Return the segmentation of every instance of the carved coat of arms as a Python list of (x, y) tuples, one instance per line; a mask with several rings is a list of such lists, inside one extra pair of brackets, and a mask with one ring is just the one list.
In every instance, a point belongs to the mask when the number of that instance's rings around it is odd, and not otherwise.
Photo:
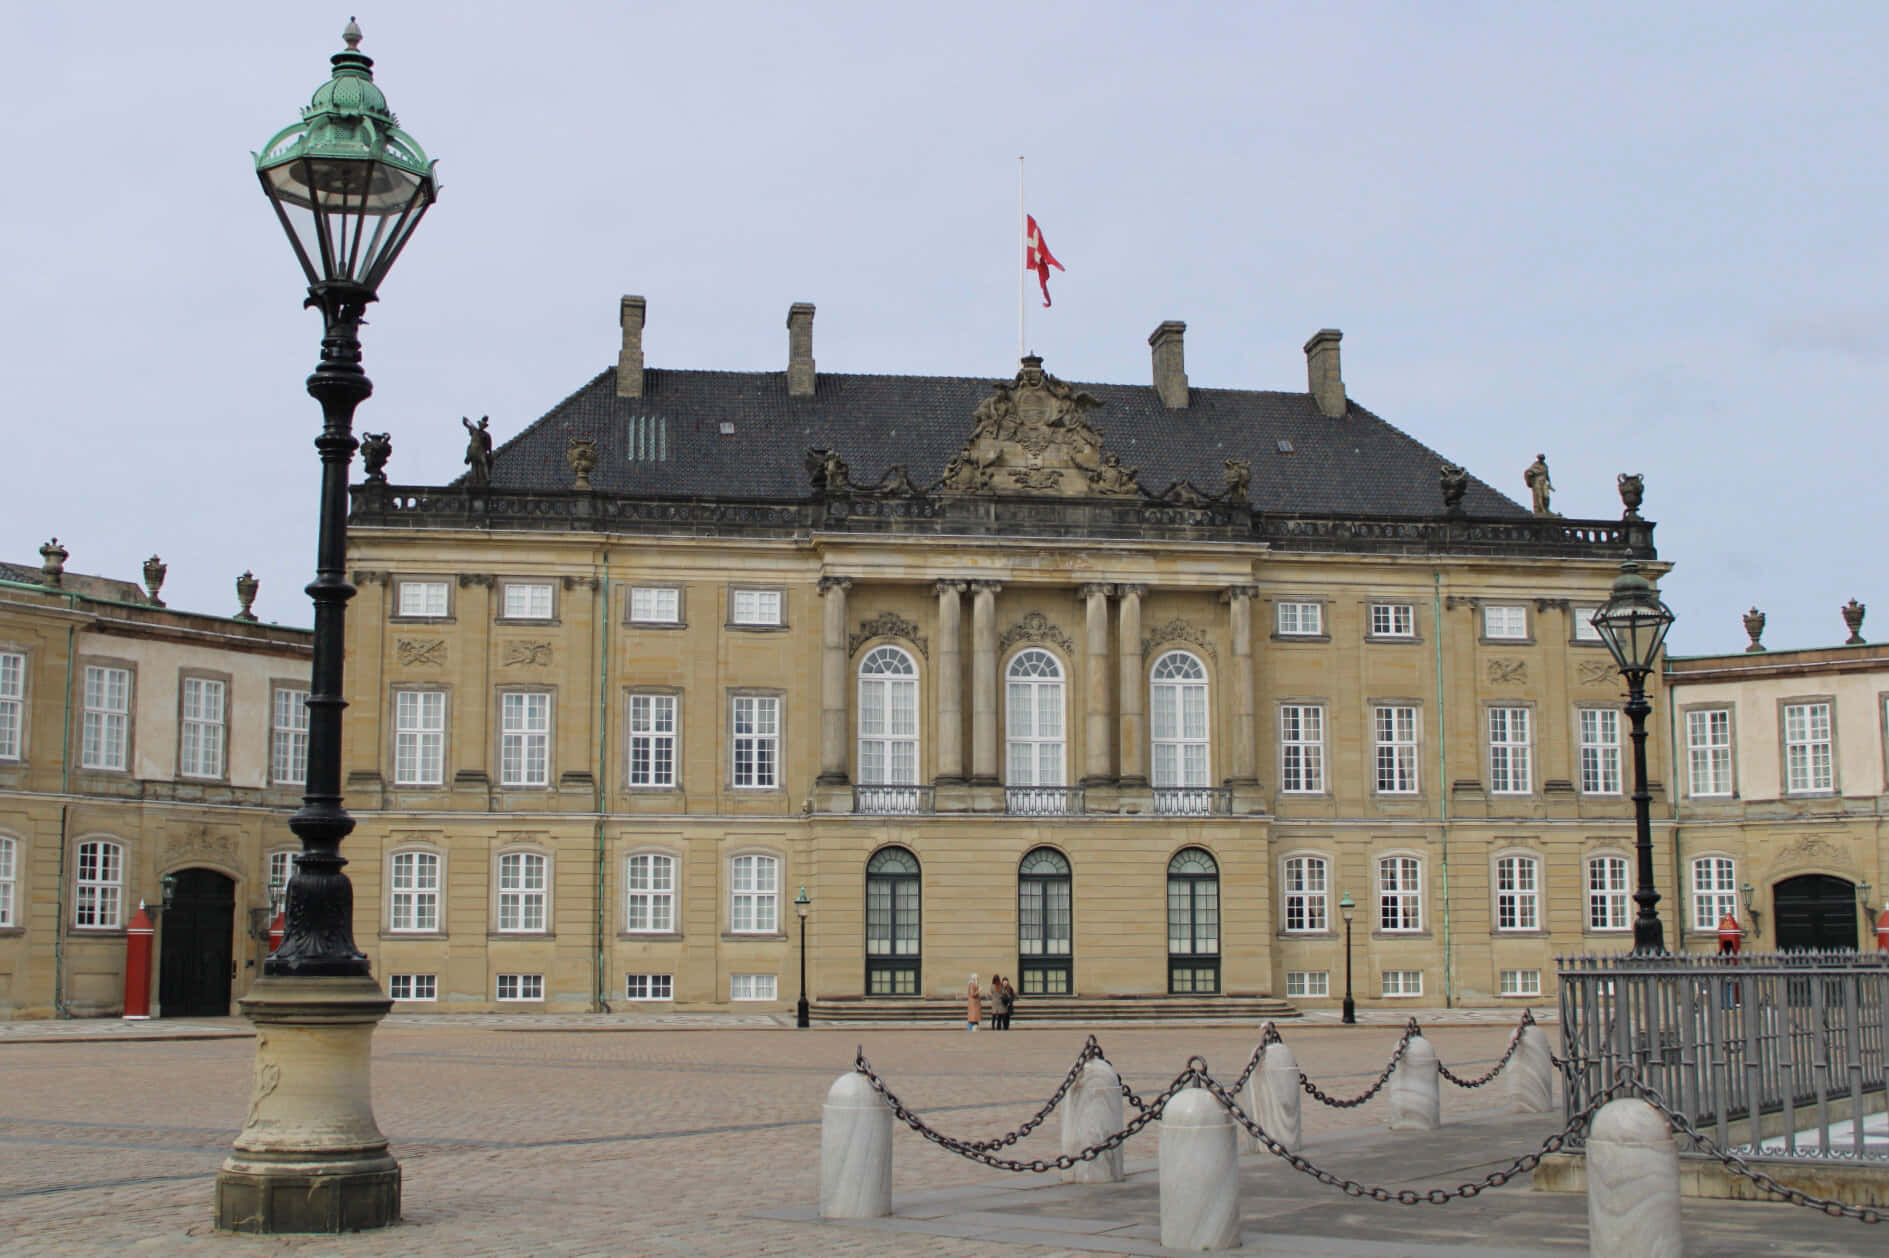
[(1027, 493), (1060, 496), (1139, 496), (1135, 468), (1123, 466), (1118, 455), (1103, 449), (1101, 434), (1085, 416), (1102, 403), (1042, 370), (1040, 357), (1026, 357), (1015, 381), (1004, 383), (974, 411), (974, 429), (968, 442), (947, 464), (937, 489), (949, 493)]

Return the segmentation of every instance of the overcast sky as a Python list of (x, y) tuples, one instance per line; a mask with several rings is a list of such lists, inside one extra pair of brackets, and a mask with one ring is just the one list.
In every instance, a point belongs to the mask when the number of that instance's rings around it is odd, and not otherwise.
[[(1524, 503), (1523, 468), (1545, 451), (1564, 515), (1617, 519), (1616, 472), (1644, 473), (1680, 654), (1740, 649), (1744, 608), (1763, 606), (1773, 648), (1838, 643), (1845, 599), (1870, 604), (1869, 638), (1889, 638), (1889, 215), (1889, 5), (1860, 3), (1496, 4), (889, 4), (359, 3), (365, 50), (401, 122), (439, 162), (443, 195), (386, 284), (363, 337), (374, 392), (356, 428), (393, 433), (393, 480), (437, 484), (461, 471), (464, 414), (508, 438), (616, 359), (618, 296), (646, 294), (652, 367), (781, 370), (790, 302), (816, 302), (815, 353), (822, 371), (1010, 376), (1016, 355), (1016, 156), (1029, 155), (1029, 205), (1068, 272), (1052, 279), (1055, 308), (1031, 312), (1032, 347), (1066, 380), (1144, 382), (1155, 323), (1184, 319), (1194, 386), (1304, 390), (1303, 342), (1318, 327), (1340, 327), (1350, 396)], [(320, 415), (302, 389), (321, 331), (248, 156), (308, 102), (351, 10), (307, 4), (117, 3), (12, 9), (14, 104), (3, 117), (11, 193), (0, 200), (9, 299), (0, 308), (11, 470), (0, 511), (0, 556), (28, 564), (56, 533), (76, 570), (133, 578), (153, 550), (169, 561), (171, 605), (229, 614), (239, 571), (257, 572), (263, 618), (308, 625)]]

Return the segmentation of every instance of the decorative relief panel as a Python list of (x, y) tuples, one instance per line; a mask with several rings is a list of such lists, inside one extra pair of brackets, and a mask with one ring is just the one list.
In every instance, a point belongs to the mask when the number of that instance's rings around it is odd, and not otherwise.
[(1142, 641), (1142, 652), (1144, 657), (1151, 655), (1156, 647), (1176, 642), (1183, 642), (1199, 648), (1217, 664), (1217, 648), (1201, 628), (1182, 618), (1177, 617), (1152, 629)]
[(1814, 835), (1806, 835), (1779, 847), (1768, 868), (1772, 871), (1809, 867), (1824, 868), (1837, 868), (1848, 867), (1850, 863), (1830, 840)]
[(856, 654), (864, 643), (878, 637), (888, 637), (902, 640), (911, 644), (922, 657), (928, 658), (928, 639), (919, 633), (919, 625), (893, 612), (883, 612), (876, 616), (861, 622), (858, 630), (849, 636), (848, 654)]
[(446, 640), (442, 638), (428, 639), (402, 638), (396, 640), (396, 654), (398, 662), (403, 666), (416, 667), (422, 666), (443, 667), (446, 661)]
[(1526, 661), (1502, 657), (1487, 661), (1487, 678), (1492, 684), (1526, 684), (1528, 679)]
[(182, 833), (172, 833), (165, 838), (160, 859), (160, 865), (169, 866), (196, 860), (209, 860), (233, 868), (237, 863), (236, 851), (237, 843), (234, 834), (225, 830), (212, 830), (209, 826), (198, 824)]
[(1605, 685), (1618, 677), (1617, 669), (1610, 663), (1599, 661), (1587, 661), (1580, 664), (1578, 670), (1578, 679), (1581, 685)]
[(552, 661), (552, 643), (539, 641), (515, 641), (505, 643), (501, 663), (502, 667), (523, 666), (548, 667)]
[(1020, 642), (1050, 643), (1060, 648), (1067, 658), (1074, 658), (1077, 650), (1075, 642), (1068, 635), (1039, 611), (1032, 611), (1002, 634), (996, 647), (1000, 656), (1007, 653), (1011, 647)]

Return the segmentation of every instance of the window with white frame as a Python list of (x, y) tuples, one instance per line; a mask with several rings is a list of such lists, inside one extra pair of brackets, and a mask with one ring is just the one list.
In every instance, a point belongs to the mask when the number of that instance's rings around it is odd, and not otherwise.
[(83, 712), (81, 746), (81, 768), (123, 772), (128, 766), (128, 748), (131, 674), (128, 669), (88, 664), (84, 671)]
[(553, 586), (548, 583), (526, 583), (508, 582), (503, 585), (502, 617), (506, 619), (545, 620), (551, 619), (553, 614)]
[(1421, 862), (1416, 858), (1408, 856), (1389, 856), (1378, 859), (1379, 930), (1387, 932), (1412, 932), (1422, 930)]
[(1423, 972), (1419, 970), (1385, 970), (1380, 974), (1381, 988), (1381, 995), (1385, 997), (1414, 997), (1422, 995), (1423, 985)]
[(629, 747), (629, 786), (671, 788), (676, 786), (677, 696), (661, 694), (631, 694), (629, 701), (628, 731)]
[(182, 680), (181, 715), (179, 742), (179, 774), (186, 777), (217, 778), (223, 776), (226, 685), (222, 680), (185, 676)]
[(446, 694), (441, 691), (402, 690), (395, 693), (394, 781), (396, 785), (440, 785), (443, 781)]
[(1687, 711), (1686, 720), (1689, 793), (1695, 797), (1731, 795), (1733, 789), (1731, 715), (1730, 709), (1719, 708)]
[(392, 855), (389, 870), (389, 931), (394, 932), (435, 932), (439, 931), (440, 857), (436, 853), (424, 851), (399, 851)]
[(1283, 877), (1285, 929), (1289, 932), (1323, 932), (1329, 928), (1328, 911), (1328, 862), (1321, 856), (1294, 856), (1285, 860)]
[(910, 785), (918, 782), (917, 668), (910, 654), (895, 646), (878, 646), (862, 659), (858, 673), (858, 782), (863, 785)]
[(631, 620), (638, 623), (667, 624), (680, 623), (680, 589), (675, 587), (649, 587), (639, 586), (631, 588), (629, 599)]
[(16, 889), (18, 878), (18, 842), (11, 837), (0, 835), (0, 929), (18, 925), (15, 906)]
[(1496, 862), (1496, 926), (1500, 931), (1534, 931), (1540, 928), (1539, 901), (1539, 861), (1531, 856), (1511, 855), (1500, 857)]
[(527, 787), (548, 785), (550, 695), (542, 692), (520, 692), (508, 691), (501, 694), (500, 786)]
[(1322, 634), (1322, 605), (1317, 602), (1281, 602), (1276, 605), (1277, 631), (1280, 636), (1317, 636)]
[(1324, 791), (1323, 754), (1323, 707), (1315, 705), (1282, 705), (1280, 709), (1281, 790), (1288, 793), (1317, 793)]
[(437, 974), (400, 973), (388, 975), (388, 996), (394, 1001), (417, 1002), (431, 1002), (437, 1000)]
[(1715, 931), (1719, 922), (1726, 914), (1736, 915), (1738, 903), (1738, 887), (1734, 862), (1731, 858), (1719, 856), (1696, 857), (1691, 863), (1692, 901), (1693, 907), (1692, 924), (1694, 931)]
[(1594, 606), (1576, 606), (1571, 609), (1571, 615), (1573, 631), (1572, 636), (1575, 642), (1604, 642), (1602, 636), (1592, 619), (1598, 608)]
[(778, 930), (779, 860), (768, 855), (742, 855), (734, 858), (731, 863), (730, 931), (734, 933), (774, 933)]
[(1490, 772), (1490, 791), (1494, 794), (1529, 794), (1532, 790), (1532, 748), (1530, 728), (1530, 709), (1523, 707), (1490, 707), (1488, 712)]
[(307, 690), (302, 688), (276, 687), (272, 699), (271, 757), (270, 780), (276, 784), (303, 784), (306, 779), (308, 732)]
[(735, 788), (772, 789), (778, 787), (779, 698), (770, 696), (733, 696), (732, 701), (732, 783)]
[(1405, 705), (1382, 705), (1374, 707), (1373, 720), (1375, 748), (1375, 790), (1381, 794), (1414, 794), (1418, 790), (1417, 707)]
[(268, 856), (267, 885), (266, 889), (271, 917), (285, 910), (287, 886), (295, 870), (296, 850), (285, 848), (270, 852)]
[(1377, 603), (1369, 606), (1370, 637), (1410, 638), (1415, 636), (1414, 607), (1410, 604)]
[(1624, 856), (1602, 855), (1589, 858), (1587, 865), (1587, 929), (1591, 931), (1623, 931), (1629, 928), (1628, 897), (1628, 862)]
[(667, 933), (675, 930), (674, 904), (676, 863), (673, 856), (657, 853), (637, 853), (627, 858), (625, 876), (625, 930), (631, 932)]
[(1785, 704), (1783, 714), (1787, 793), (1827, 792), (1833, 790), (1832, 729), (1832, 705), (1827, 702)]
[(401, 617), (432, 618), (443, 618), (449, 614), (449, 594), (447, 581), (400, 581), (398, 585), (397, 602), (397, 615)]
[(1329, 971), (1286, 971), (1286, 995), (1290, 998), (1316, 998), (1329, 996)]
[(629, 1000), (646, 1001), (673, 1001), (673, 975), (666, 973), (646, 973), (642, 974), (626, 974), (625, 998)]
[(1499, 994), (1504, 997), (1537, 997), (1541, 995), (1541, 971), (1537, 969), (1504, 969), (1499, 972)]
[(1618, 795), (1622, 788), (1620, 732), (1620, 712), (1611, 708), (1581, 708), (1578, 713), (1580, 764), (1580, 790), (1586, 794)]
[(25, 703), (25, 655), (13, 652), (0, 652), (0, 760), (19, 760), (23, 758), (23, 738)]
[(73, 925), (79, 928), (114, 929), (122, 925), (123, 891), (123, 848), (119, 843), (104, 841), (88, 841), (78, 844)]
[(748, 589), (736, 589), (731, 593), (732, 624), (744, 626), (779, 626), (782, 622), (782, 593), (778, 590)]
[(730, 974), (730, 1001), (772, 1001), (776, 999), (777, 985), (777, 974)]
[(544, 979), (542, 974), (500, 974), (496, 976), (496, 999), (500, 1001), (542, 1001), (544, 993)]
[(1525, 605), (1492, 605), (1483, 606), (1483, 635), (1485, 639), (1498, 640), (1526, 640), (1528, 636), (1528, 624), (1527, 609)]
[(1064, 678), (1059, 661), (1049, 651), (1033, 648), (1018, 653), (1008, 665), (1006, 683), (1007, 786), (1065, 786)]
[(497, 922), (500, 933), (542, 933), (547, 930), (548, 862), (546, 855), (528, 852), (507, 852), (499, 855)]
[(1205, 668), (1195, 656), (1183, 651), (1171, 651), (1157, 658), (1151, 671), (1150, 712), (1153, 782), (1156, 788), (1201, 787), (1209, 785), (1208, 693)]

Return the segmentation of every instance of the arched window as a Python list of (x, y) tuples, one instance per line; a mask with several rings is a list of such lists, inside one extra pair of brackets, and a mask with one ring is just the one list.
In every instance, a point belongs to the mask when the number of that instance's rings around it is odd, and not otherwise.
[(866, 871), (866, 922), (867, 994), (878, 996), (918, 996), (922, 990), (920, 978), (921, 923), (921, 893), (920, 864), (914, 855), (904, 848), (890, 847), (879, 850), (868, 861)]
[(1496, 926), (1499, 931), (1532, 931), (1540, 928), (1539, 898), (1540, 894), (1539, 862), (1535, 857), (1526, 855), (1505, 855), (1496, 860)]
[(12, 927), (18, 924), (14, 905), (18, 863), (16, 842), (12, 837), (0, 836), (0, 927)]
[(106, 841), (89, 841), (78, 844), (73, 925), (79, 928), (114, 929), (122, 926), (123, 882), (123, 846), (117, 843)]
[(634, 853), (627, 858), (625, 872), (625, 930), (636, 933), (666, 933), (675, 931), (676, 859), (668, 853)]
[(858, 687), (858, 782), (863, 785), (909, 785), (918, 783), (917, 670), (911, 656), (895, 646), (877, 646), (860, 663)]
[(1151, 672), (1150, 714), (1152, 755), (1152, 784), (1156, 789), (1197, 788), (1209, 786), (1208, 690), (1205, 670), (1199, 659), (1186, 651), (1170, 651), (1157, 658)]
[(1018, 940), (1020, 991), (1024, 995), (1066, 994), (1071, 991), (1072, 955), (1072, 889), (1071, 868), (1065, 856), (1051, 848), (1038, 848), (1025, 855), (1018, 872), (1019, 933)]
[(1046, 650), (1032, 648), (1019, 652), (1010, 662), (1006, 676), (1006, 699), (1008, 756), (1007, 785), (1015, 787), (1042, 786), (1058, 787), (1065, 784), (1065, 738), (1063, 674), (1057, 658)]
[(1734, 862), (1729, 856), (1700, 856), (1691, 861), (1692, 929), (1701, 932), (1713, 932), (1724, 915), (1737, 913), (1738, 884)]
[(436, 932), (440, 930), (439, 913), (442, 882), (440, 856), (435, 852), (419, 850), (393, 852), (389, 861), (389, 887), (388, 928), (390, 932)]
[(500, 933), (541, 933), (548, 930), (548, 861), (545, 855), (533, 852), (507, 852), (498, 857), (498, 883), (497, 926)]
[(1591, 931), (1625, 931), (1630, 927), (1628, 864), (1626, 856), (1602, 854), (1590, 857), (1587, 862), (1587, 929)]
[(1422, 930), (1422, 869), (1420, 860), (1413, 856), (1394, 855), (1379, 858), (1378, 864), (1379, 929), (1384, 932), (1413, 932)]
[(1170, 994), (1210, 994), (1219, 992), (1219, 908), (1217, 864), (1209, 853), (1199, 848), (1187, 848), (1176, 854), (1169, 863), (1167, 889), (1169, 973)]
[(1328, 928), (1328, 861), (1321, 856), (1293, 856), (1284, 861), (1284, 911), (1285, 929), (1289, 932), (1325, 932)]

